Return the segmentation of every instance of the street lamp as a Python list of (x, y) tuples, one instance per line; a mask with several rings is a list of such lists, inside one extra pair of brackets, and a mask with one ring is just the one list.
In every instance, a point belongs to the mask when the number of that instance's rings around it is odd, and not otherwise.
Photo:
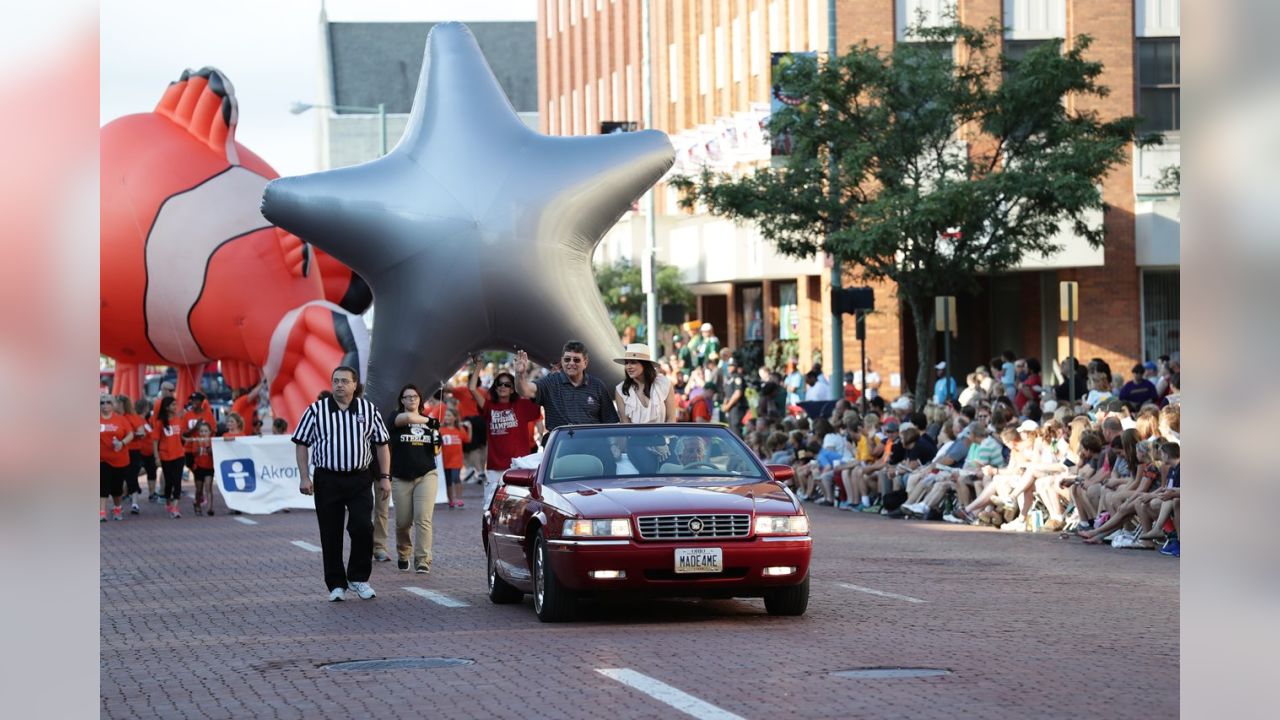
[(385, 107), (385, 103), (380, 103), (375, 107), (365, 106), (331, 105), (304, 103), (296, 100), (290, 107), (290, 113), (297, 115), (312, 109), (328, 109), (332, 110), (371, 113), (377, 113), (379, 118), (380, 132), (380, 155), (387, 155), (387, 123)]

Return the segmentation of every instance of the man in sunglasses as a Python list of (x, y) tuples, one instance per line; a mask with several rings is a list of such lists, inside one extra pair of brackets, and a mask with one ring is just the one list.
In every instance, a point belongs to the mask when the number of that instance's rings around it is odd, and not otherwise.
[[(571, 339), (564, 345), (560, 360), (561, 370), (547, 374), (535, 384), (529, 382), (524, 372), (519, 372), (521, 353), (517, 357), (517, 389), (522, 396), (529, 398), (542, 407), (545, 413), (545, 427), (548, 432), (562, 425), (618, 423), (619, 419), (613, 399), (613, 392), (600, 378), (586, 374), (589, 360), (585, 344)], [(614, 469), (612, 453), (605, 450), (600, 455), (607, 474), (612, 474)]]

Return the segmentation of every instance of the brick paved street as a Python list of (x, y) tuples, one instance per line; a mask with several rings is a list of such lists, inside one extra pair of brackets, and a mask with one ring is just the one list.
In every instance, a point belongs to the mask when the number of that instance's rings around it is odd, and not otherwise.
[[(437, 509), (435, 562), (430, 577), (399, 572), (393, 563), (374, 563), (375, 600), (327, 603), (319, 554), (291, 544), (295, 539), (319, 545), (314, 513), (302, 511), (258, 517), (248, 526), (220, 509), (217, 517), (164, 518), (161, 506), (145, 504), (142, 515), (101, 527), (101, 715), (108, 718), (515, 718), (646, 718), (687, 717), (658, 701), (595, 670), (627, 667), (743, 718), (1166, 717), (1178, 713), (1178, 562), (1153, 552), (1097, 548), (1047, 535), (1031, 537), (934, 523), (898, 521), (810, 506), (815, 542), (811, 606), (803, 618), (770, 618), (760, 600), (635, 602), (586, 605), (580, 622), (557, 626), (537, 622), (528, 598), (523, 605), (493, 606), (485, 599), (477, 486), (467, 486), (466, 510)], [(319, 666), (336, 661), (407, 656), (460, 657), (475, 664), (442, 669), (336, 673)], [(886, 666), (946, 668), (953, 674), (930, 678), (859, 680), (830, 677), (832, 670)], [(429, 589), (468, 606), (447, 608), (404, 588)], [(878, 595), (847, 588), (844, 583), (893, 595)]]

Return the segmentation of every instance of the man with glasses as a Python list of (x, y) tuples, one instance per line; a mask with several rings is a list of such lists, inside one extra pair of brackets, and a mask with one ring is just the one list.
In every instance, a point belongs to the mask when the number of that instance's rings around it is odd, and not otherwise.
[(522, 396), (532, 399), (544, 408), (546, 415), (546, 428), (548, 432), (562, 425), (613, 423), (619, 422), (611, 391), (600, 378), (586, 374), (589, 360), (585, 346), (582, 342), (572, 340), (565, 343), (560, 361), (562, 370), (548, 374), (535, 383), (530, 383), (523, 373), (517, 373), (518, 390)]
[[(389, 435), (380, 413), (372, 403), (360, 396), (357, 374), (353, 368), (341, 365), (331, 374), (332, 394), (311, 404), (304, 412), (293, 435), (302, 494), (315, 496), (316, 515), (319, 526), (325, 578), (331, 601), (343, 601), (348, 588), (364, 599), (372, 599), (376, 594), (368, 582), (372, 568), (373, 526), (373, 498), (369, 468), (376, 454), (379, 490), (384, 496), (391, 492)], [(345, 570), (343, 564), (343, 527), (345, 522), (351, 541), (351, 554)], [(314, 482), (309, 473), (309, 462), (316, 463)]]
[[(518, 391), (523, 396), (531, 399), (543, 408), (545, 413), (545, 427), (548, 432), (563, 425), (618, 423), (619, 419), (613, 397), (613, 391), (599, 378), (586, 374), (589, 360), (585, 344), (574, 339), (565, 343), (560, 360), (562, 369), (544, 376), (536, 384), (529, 382), (524, 373), (517, 372)], [(583, 452), (597, 455), (604, 465), (606, 474), (613, 474), (616, 463), (606, 441), (603, 448), (582, 448)]]

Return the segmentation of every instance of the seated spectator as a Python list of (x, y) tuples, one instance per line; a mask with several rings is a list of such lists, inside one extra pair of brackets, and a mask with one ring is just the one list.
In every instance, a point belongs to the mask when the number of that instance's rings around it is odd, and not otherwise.
[(1153, 383), (1145, 377), (1146, 369), (1143, 364), (1135, 364), (1132, 369), (1132, 379), (1123, 386), (1118, 394), (1119, 399), (1127, 404), (1132, 408), (1137, 409), (1148, 402), (1153, 403), (1158, 401), (1159, 395)]
[[(1171, 500), (1178, 497), (1178, 492), (1165, 491), (1180, 491), (1179, 445), (1172, 443), (1164, 443), (1159, 446), (1160, 461), (1156, 475), (1158, 484), (1147, 490), (1133, 494), (1115, 509), (1100, 527), (1079, 533), (1086, 543), (1100, 544), (1105, 536), (1124, 528), (1137, 520), (1139, 506), (1155, 504), (1157, 512), (1165, 500)], [(1143, 529), (1139, 527), (1138, 532), (1129, 533), (1118, 546), (1152, 548), (1148, 540), (1140, 539)]]
[(1088, 376), (1088, 380), (1089, 390), (1084, 399), (1084, 401), (1089, 408), (1097, 408), (1102, 401), (1112, 397), (1110, 390), (1110, 383), (1107, 377), (1101, 373), (1095, 372)]

